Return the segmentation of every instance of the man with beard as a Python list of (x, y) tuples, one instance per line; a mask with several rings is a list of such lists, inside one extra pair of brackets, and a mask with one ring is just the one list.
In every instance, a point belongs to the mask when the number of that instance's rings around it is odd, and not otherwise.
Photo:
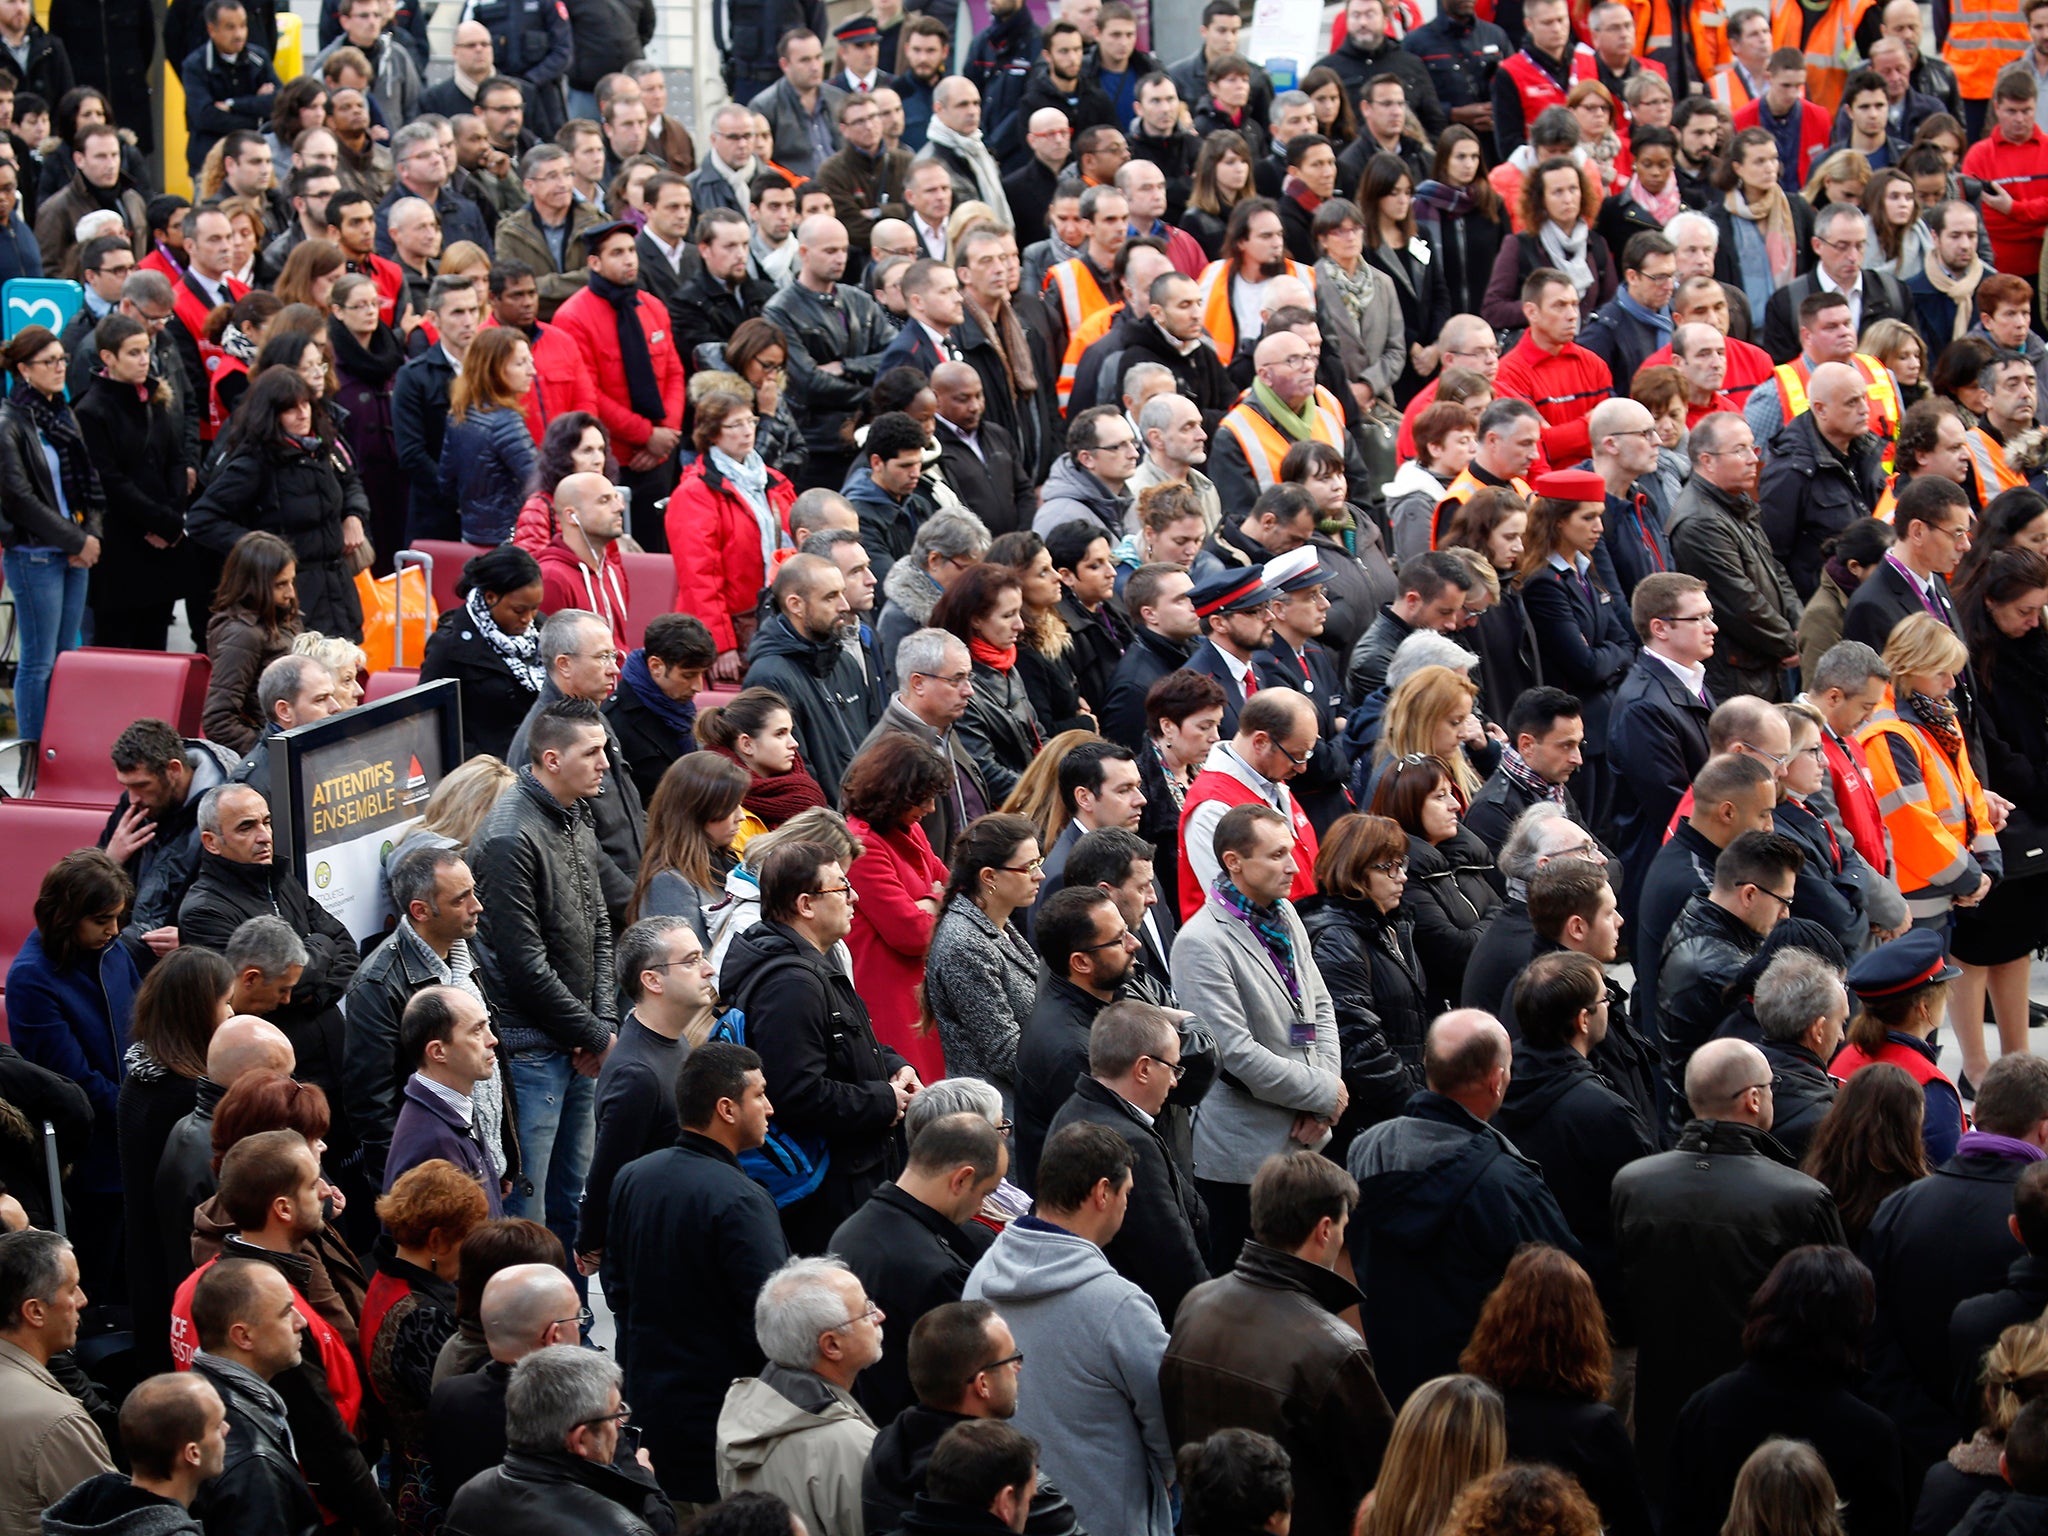
[(1433, 140), (1449, 122), (1432, 79), (1432, 69), (1415, 53), (1389, 35), (1384, 0), (1349, 0), (1346, 11), (1346, 31), (1343, 46), (1318, 61), (1317, 67), (1327, 67), (1337, 73), (1354, 99), (1363, 98), (1368, 82), (1386, 74), (1399, 78), (1426, 135)]
[(1119, 127), (1114, 107), (1100, 86), (1083, 78), (1086, 43), (1079, 28), (1070, 21), (1056, 21), (1043, 32), (1041, 61), (1034, 67), (1022, 93), (1017, 110), (1028, 117), (1041, 107), (1053, 107), (1063, 113), (1075, 135), (1092, 126)]
[(1223, 258), (1207, 265), (1198, 281), (1202, 300), (1203, 328), (1226, 366), (1240, 351), (1240, 339), (1251, 340), (1263, 330), (1268, 287), (1277, 279), (1291, 275), (1306, 287), (1314, 283), (1311, 271), (1286, 257), (1284, 228), (1273, 202), (1260, 196), (1242, 199), (1233, 210), (1223, 243)]

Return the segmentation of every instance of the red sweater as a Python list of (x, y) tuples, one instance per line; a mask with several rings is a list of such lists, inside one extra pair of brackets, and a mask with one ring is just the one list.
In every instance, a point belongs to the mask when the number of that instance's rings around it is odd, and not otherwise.
[(2014, 205), (2009, 215), (1986, 206), (1983, 210), (1984, 227), (1991, 240), (1997, 271), (2034, 279), (2041, 261), (2044, 230), (2048, 230), (2048, 137), (2037, 127), (2028, 141), (2015, 146), (1993, 125), (1985, 137), (1969, 147), (1962, 161), (1962, 174), (1999, 184), (2011, 197)]
[(1552, 465), (1573, 464), (1589, 456), (1590, 442), (1585, 419), (1594, 407), (1614, 394), (1612, 370), (1598, 356), (1572, 341), (1553, 354), (1542, 347), (1529, 331), (1521, 339), (1501, 360), (1495, 386), (1496, 398), (1519, 397), (1535, 405), (1547, 424), (1542, 436), (1543, 458)]

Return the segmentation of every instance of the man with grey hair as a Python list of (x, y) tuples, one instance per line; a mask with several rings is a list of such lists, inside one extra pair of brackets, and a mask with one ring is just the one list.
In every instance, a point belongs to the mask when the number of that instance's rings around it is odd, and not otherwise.
[(1001, 167), (983, 140), (981, 92), (972, 81), (954, 74), (940, 81), (933, 91), (933, 108), (924, 147), (916, 152), (916, 161), (934, 161), (946, 168), (953, 185), (953, 205), (957, 207), (975, 199), (991, 207), (1001, 228), (1016, 227), (1006, 195)]
[[(1689, 285), (1697, 279), (1713, 280), (1719, 240), (1719, 228), (1704, 214), (1688, 206), (1664, 228), (1676, 249), (1678, 286), (1674, 293), (1674, 314), (1681, 314)], [(1726, 334), (1748, 347), (1754, 344), (1754, 323), (1746, 294), (1738, 283), (1715, 284), (1715, 297), (1722, 305)], [(1711, 106), (1695, 110), (1702, 133), (1715, 116)], [(1679, 171), (1682, 183), (1686, 177), (1682, 140)], [(1757, 348), (1758, 357), (1767, 364), (1768, 358)], [(1707, 165), (1711, 168), (1711, 151)]]
[(893, 563), (882, 581), (883, 605), (875, 625), (885, 676), (895, 674), (897, 648), (912, 631), (927, 626), (936, 603), (960, 572), (985, 559), (993, 538), (987, 525), (972, 512), (946, 509), (934, 513), (917, 529), (909, 555)]
[(1869, 231), (1867, 218), (1854, 203), (1831, 202), (1816, 214), (1811, 239), (1811, 250), (1817, 260), (1812, 270), (1777, 288), (1765, 306), (1760, 343), (1776, 365), (1790, 362), (1801, 353), (1800, 309), (1805, 299), (1816, 293), (1839, 293), (1850, 304), (1852, 335), (1860, 337), (1877, 319), (1896, 318), (1914, 324), (1914, 309), (1896, 276), (1864, 264)]
[[(600, 705), (617, 685), (623, 660), (611, 626), (596, 614), (585, 609), (565, 608), (550, 615), (541, 628), (538, 651), (545, 673), (541, 690), (510, 744), (505, 760), (517, 769), (531, 761), (530, 734), (542, 711), (563, 698), (585, 699)], [(603, 858), (597, 872), (615, 931), (624, 927), (622, 919), (637, 880), (644, 842), (645, 812), (611, 721), (601, 715), (607, 768), (601, 790), (584, 802), (592, 816)]]
[(228, 997), (229, 1007), (236, 1013), (266, 1018), (289, 1000), (311, 956), (291, 925), (277, 916), (257, 915), (242, 922), (230, 937), (223, 954), (233, 974)]
[[(416, 314), (424, 309), (434, 276), (435, 266), (443, 246), (440, 219), (432, 204), (424, 199), (407, 196), (391, 201), (387, 215), (388, 239), (394, 260), (407, 284), (406, 307)], [(421, 153), (440, 160), (440, 152), (437, 143)]]
[(988, 790), (980, 768), (954, 729), (972, 696), (971, 661), (966, 645), (946, 631), (923, 627), (906, 636), (896, 648), (895, 671), (898, 687), (860, 748), (864, 752), (886, 733), (904, 734), (940, 752), (954, 769), (951, 791), (939, 798), (931, 815), (922, 823), (932, 848), (946, 858), (961, 829), (999, 804)]
[[(396, 928), (362, 961), (345, 996), (344, 1103), (363, 1143), (366, 1174), (377, 1187), (384, 1188), (384, 1164), (404, 1084), (413, 1067), (400, 1050), (400, 1022), (410, 998), (429, 986), (457, 987), (488, 1008), (490, 1000), (485, 983), (493, 966), (476, 937), (482, 910), (472, 874), (459, 847), (434, 844), (424, 837), (401, 843), (386, 867), (392, 902), (399, 914)], [(494, 1072), (471, 1089), (472, 1122), (502, 1176), (517, 1178), (516, 1137), (510, 1134), (501, 1067), (494, 1062)]]
[(32, 1536), (40, 1530), (39, 1513), (86, 1479), (116, 1471), (103, 1435), (83, 1405), (52, 1375), (49, 1362), (75, 1345), (86, 1295), (80, 1284), (78, 1262), (69, 1242), (57, 1233), (33, 1228), (0, 1234), (0, 1527), (11, 1536)]
[(623, 1427), (630, 1415), (622, 1397), (620, 1366), (602, 1353), (563, 1342), (527, 1354), (512, 1370), (505, 1397), (507, 1453), (502, 1464), (479, 1473), (454, 1493), (447, 1515), (450, 1526), (466, 1531), (517, 1530), (544, 1523), (562, 1531), (600, 1531), (672, 1536), (676, 1515), (653, 1476), (646, 1449), (621, 1465), (615, 1460)]
[(755, 1303), (755, 1334), (767, 1359), (758, 1376), (734, 1381), (728, 1391), (717, 1424), (718, 1486), (722, 1499), (750, 1490), (780, 1497), (808, 1530), (830, 1536), (862, 1536), (861, 1478), (877, 1430), (851, 1392), (860, 1373), (881, 1357), (885, 1316), (856, 1275), (837, 1257), (800, 1257), (789, 1260), (765, 1281)]
[(698, 170), (690, 177), (694, 209), (699, 216), (713, 208), (724, 208), (746, 217), (753, 178), (765, 169), (753, 154), (753, 118), (748, 108), (730, 102), (715, 113), (710, 125), (710, 148)]
[(264, 721), (264, 732), (230, 773), (228, 782), (250, 785), (268, 801), (272, 796), (270, 745), (274, 737), (283, 731), (324, 719), (339, 711), (333, 674), (325, 665), (305, 655), (287, 654), (270, 662), (259, 676), (256, 693), (259, 711)]
[(1138, 363), (1123, 373), (1120, 397), (1127, 422), (1132, 428), (1135, 437), (1138, 432), (1138, 423), (1145, 407), (1151, 400), (1176, 390), (1172, 371), (1157, 362), (1144, 361)]
[(438, 222), (445, 242), (462, 240), (478, 244), (488, 256), (494, 247), (477, 204), (456, 194), (448, 185), (451, 167), (441, 150), (437, 125), (416, 119), (394, 130), (390, 143), (397, 179), (377, 209), (377, 253), (390, 259), (398, 255), (397, 243), (389, 224), (397, 205), (409, 198), (423, 201)]
[[(1201, 513), (1205, 538), (1214, 535), (1222, 520), (1221, 502), (1214, 483), (1196, 466), (1206, 461), (1208, 438), (1201, 409), (1195, 402), (1170, 387), (1149, 397), (1137, 415), (1137, 426), (1145, 454), (1126, 487), (1134, 505), (1126, 523), (1137, 520), (1136, 505), (1145, 490), (1162, 483), (1185, 486)], [(1144, 362), (1131, 370), (1133, 379), (1141, 368), (1162, 366)]]
[(515, 1364), (537, 1350), (558, 1344), (580, 1344), (578, 1316), (581, 1303), (567, 1274), (553, 1264), (525, 1263), (498, 1270), (484, 1284), (478, 1311), (488, 1358), (476, 1369), (441, 1376), (437, 1370), (427, 1421), (428, 1450), (439, 1487), (458, 1490), (475, 1475), (502, 1462), (506, 1451), (506, 1396)]
[(1841, 1044), (1850, 1009), (1842, 974), (1818, 955), (1803, 949), (1784, 949), (1775, 956), (1755, 984), (1751, 1004), (1762, 1036), (1759, 1046), (1772, 1070), (1773, 1136), (1797, 1160), (1803, 1160), (1808, 1144), (1834, 1103), (1839, 1086), (1826, 1067)]

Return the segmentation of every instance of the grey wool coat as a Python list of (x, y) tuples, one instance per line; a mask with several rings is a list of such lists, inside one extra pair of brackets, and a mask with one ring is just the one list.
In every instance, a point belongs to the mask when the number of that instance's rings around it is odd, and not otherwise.
[(949, 901), (935, 926), (927, 954), (926, 1000), (937, 1026), (948, 1074), (984, 1078), (1003, 1088), (1007, 1103), (1015, 1084), (1018, 1043), (1036, 1000), (1038, 958), (1013, 920), (999, 933), (985, 912), (965, 897), (956, 896)]

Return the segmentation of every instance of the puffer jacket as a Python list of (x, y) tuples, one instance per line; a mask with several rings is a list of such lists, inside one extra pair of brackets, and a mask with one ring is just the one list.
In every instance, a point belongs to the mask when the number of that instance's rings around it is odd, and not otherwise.
[(201, 720), (207, 739), (245, 755), (263, 734), (264, 723), (257, 704), (257, 684), (265, 667), (288, 652), (303, 626), (295, 616), (273, 634), (247, 609), (235, 608), (215, 613), (208, 622), (206, 648), (211, 667)]
[(1114, 493), (1097, 477), (1079, 466), (1071, 453), (1062, 455), (1054, 464), (1042, 487), (1040, 504), (1032, 519), (1031, 530), (1043, 537), (1062, 524), (1074, 520), (1090, 520), (1101, 523), (1112, 545), (1123, 537), (1126, 516), (1132, 501), (1128, 495)]
[(1658, 974), (1657, 1028), (1667, 1093), (1667, 1127), (1675, 1133), (1688, 1114), (1684, 1088), (1685, 1068), (1692, 1053), (1713, 1037), (1729, 1010), (1723, 993), (1761, 946), (1763, 938), (1740, 919), (1702, 894), (1692, 897), (1665, 937)]
[(1338, 1158), (1363, 1129), (1400, 1116), (1411, 1094), (1423, 1087), (1421, 1044), (1432, 1010), (1422, 967), (1415, 953), (1412, 924), (1400, 910), (1385, 915), (1370, 904), (1317, 893), (1301, 900), (1297, 909), (1310, 938), (1311, 954), (1330, 992), (1338, 1028), (1342, 1075), (1351, 1100), (1335, 1129), (1329, 1153)]
[[(843, 283), (836, 285), (830, 300), (795, 281), (777, 290), (762, 313), (784, 333), (792, 401), (801, 401), (799, 419), (810, 450), (835, 456), (845, 452), (840, 428), (866, 398), (876, 376), (879, 359), (897, 333), (897, 324), (871, 295), (859, 287)], [(821, 372), (822, 364), (840, 362), (842, 373)]]
[(30, 931), (10, 966), (6, 976), (12, 1041), (29, 1062), (60, 1074), (85, 1089), (93, 1104), (94, 1122), (89, 1148), (69, 1174), (76, 1187), (104, 1194), (121, 1189), (116, 1119), (119, 1089), (126, 1072), (124, 1038), (141, 978), (129, 948), (119, 942), (78, 954), (70, 966), (59, 968), (45, 952), (40, 931)]
[(651, 1473), (637, 1464), (599, 1464), (562, 1452), (510, 1451), (501, 1464), (472, 1479), (453, 1497), (443, 1529), (451, 1536), (559, 1536), (570, 1530), (582, 1536), (674, 1536), (674, 1513)]
[(886, 703), (869, 686), (864, 662), (835, 635), (817, 641), (797, 632), (780, 613), (761, 625), (749, 649), (745, 686), (771, 688), (790, 705), (804, 762), (829, 799), (837, 801), (839, 781)]
[(153, 379), (147, 396), (96, 371), (73, 409), (95, 465), (105, 503), (101, 558), (90, 574), (94, 607), (118, 610), (123, 604), (156, 601), (163, 579), (180, 570), (185, 552), (154, 548), (145, 541), (151, 533), (174, 544), (182, 536), (186, 461), (182, 440), (182, 421), (166, 388), (160, 401), (155, 395), (162, 382)]
[(86, 537), (101, 537), (105, 502), (96, 469), (88, 468), (89, 494), (84, 507), (73, 506), (69, 518), (58, 509), (56, 487), (41, 435), (26, 411), (11, 397), (0, 405), (0, 546), (10, 549), (28, 546), (54, 547), (71, 556), (82, 551)]
[(972, 696), (955, 729), (978, 765), (991, 798), (998, 801), (1007, 797), (1044, 742), (1024, 681), (1016, 667), (1001, 672), (977, 658), (972, 663)]
[[(771, 574), (762, 553), (763, 533), (755, 512), (712, 463), (707, 452), (686, 468), (666, 508), (665, 527), (676, 574), (675, 609), (698, 616), (707, 626), (719, 652), (739, 650), (751, 629)], [(796, 497), (790, 478), (774, 465), (778, 462), (756, 445), (767, 471), (766, 498), (777, 525), (771, 539), (779, 545), (786, 535), (788, 512)]]
[(463, 419), (449, 418), (439, 463), (438, 489), (442, 498), (458, 507), (463, 542), (495, 546), (511, 536), (535, 472), (535, 448), (522, 413), (511, 408), (486, 406), (470, 410)]
[(1386, 499), (1387, 523), (1393, 532), (1393, 559), (1401, 564), (1429, 550), (1435, 508), (1443, 499), (1448, 486), (1416, 460), (1403, 460), (1394, 478), (1383, 485), (1382, 491)]
[(499, 798), (470, 846), (470, 861), (486, 911), (480, 933), (499, 965), (501, 1004), (494, 1019), (502, 1050), (605, 1051), (614, 1037), (616, 1012), (612, 934), (598, 868), (604, 857), (586, 804), (564, 807), (538, 782), (530, 765), (521, 769), (518, 782)]
[(297, 587), (301, 619), (307, 628), (362, 641), (361, 603), (343, 558), (343, 519), (352, 516), (369, 525), (370, 506), (344, 448), (329, 444), (312, 454), (295, 442), (281, 441), (268, 445), (248, 444), (218, 465), (186, 517), (186, 530), (195, 543), (225, 556), (242, 536), (253, 529), (277, 534), (292, 545), (297, 559)]
[(1462, 989), (1462, 976), (1486, 921), (1501, 899), (1490, 880), (1495, 860), (1484, 843), (1461, 824), (1448, 840), (1434, 845), (1411, 833), (1408, 838), (1408, 883), (1401, 909), (1413, 920), (1414, 941), (1431, 993), (1432, 1013), (1453, 1006)]

